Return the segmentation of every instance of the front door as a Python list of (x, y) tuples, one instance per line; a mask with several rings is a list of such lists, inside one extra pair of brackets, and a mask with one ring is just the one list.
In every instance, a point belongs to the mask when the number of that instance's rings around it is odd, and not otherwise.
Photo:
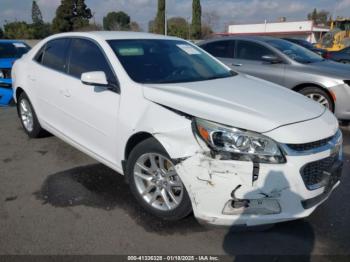
[(115, 164), (117, 145), (114, 143), (119, 132), (118, 123), (118, 115), (120, 96), (118, 92), (105, 87), (94, 86), (83, 84), (80, 79), (82, 73), (96, 71), (104, 71), (111, 86), (116, 86), (117, 80), (104, 53), (96, 43), (87, 39), (73, 38), (69, 47), (67, 77), (64, 88), (65, 98), (63, 105), (66, 113), (66, 131), (74, 141), (108, 161)]
[(268, 55), (279, 56), (273, 52), (273, 51), (262, 45), (258, 43), (250, 41), (242, 40), (238, 40), (236, 44), (235, 55), (230, 66), (234, 70), (260, 78), (277, 84), (284, 85), (285, 79), (285, 63), (272, 63), (266, 62), (262, 60), (262, 56)]

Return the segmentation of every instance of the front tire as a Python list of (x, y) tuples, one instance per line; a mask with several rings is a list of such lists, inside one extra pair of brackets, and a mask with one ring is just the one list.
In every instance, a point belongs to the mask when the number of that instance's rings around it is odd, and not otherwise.
[(304, 88), (301, 90), (299, 92), (309, 98), (319, 103), (327, 108), (332, 112), (334, 112), (334, 104), (332, 99), (325, 91), (320, 88), (310, 86), (312, 87), (308, 87)]
[(126, 167), (126, 173), (130, 188), (132, 193), (141, 206), (148, 212), (162, 219), (169, 220), (179, 220), (189, 215), (192, 210), (191, 202), (186, 189), (176, 171), (174, 165), (166, 151), (158, 141), (153, 138), (149, 138), (137, 145), (132, 151), (128, 159)]
[(31, 138), (38, 138), (44, 136), (46, 133), (44, 129), (43, 130), (37, 118), (36, 114), (32, 105), (27, 95), (26, 95), (23, 91), (18, 98), (17, 105), (17, 109), (20, 120), (23, 128), (27, 135)]

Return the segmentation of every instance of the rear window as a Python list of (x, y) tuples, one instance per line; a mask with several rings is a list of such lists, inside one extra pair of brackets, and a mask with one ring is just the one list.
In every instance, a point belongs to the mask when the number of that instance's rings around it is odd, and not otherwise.
[(20, 58), (23, 54), (27, 53), (30, 49), (26, 44), (20, 42), (16, 42), (14, 43), (0, 43), (0, 58), (4, 59), (7, 58)]
[(48, 42), (46, 45), (45, 51), (42, 60), (42, 64), (48, 67), (59, 71), (64, 72), (66, 71), (66, 57), (68, 41), (67, 39), (58, 39)]

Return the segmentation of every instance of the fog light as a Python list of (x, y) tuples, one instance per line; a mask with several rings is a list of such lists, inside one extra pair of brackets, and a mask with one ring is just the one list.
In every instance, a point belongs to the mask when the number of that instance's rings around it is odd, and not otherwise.
[(233, 200), (228, 201), (225, 206), (223, 210), (223, 214), (228, 215), (266, 215), (277, 214), (281, 213), (281, 208), (279, 203), (278, 200), (274, 199), (251, 199), (253, 200), (249, 200), (249, 204), (248, 205), (244, 207), (234, 208), (232, 204), (233, 204)]

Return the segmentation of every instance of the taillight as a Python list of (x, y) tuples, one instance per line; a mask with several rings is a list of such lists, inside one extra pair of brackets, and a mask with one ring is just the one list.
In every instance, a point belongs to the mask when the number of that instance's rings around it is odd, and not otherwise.
[(332, 56), (333, 55), (329, 52), (325, 52), (327, 53), (324, 53), (323, 57), (326, 59), (330, 59)]

